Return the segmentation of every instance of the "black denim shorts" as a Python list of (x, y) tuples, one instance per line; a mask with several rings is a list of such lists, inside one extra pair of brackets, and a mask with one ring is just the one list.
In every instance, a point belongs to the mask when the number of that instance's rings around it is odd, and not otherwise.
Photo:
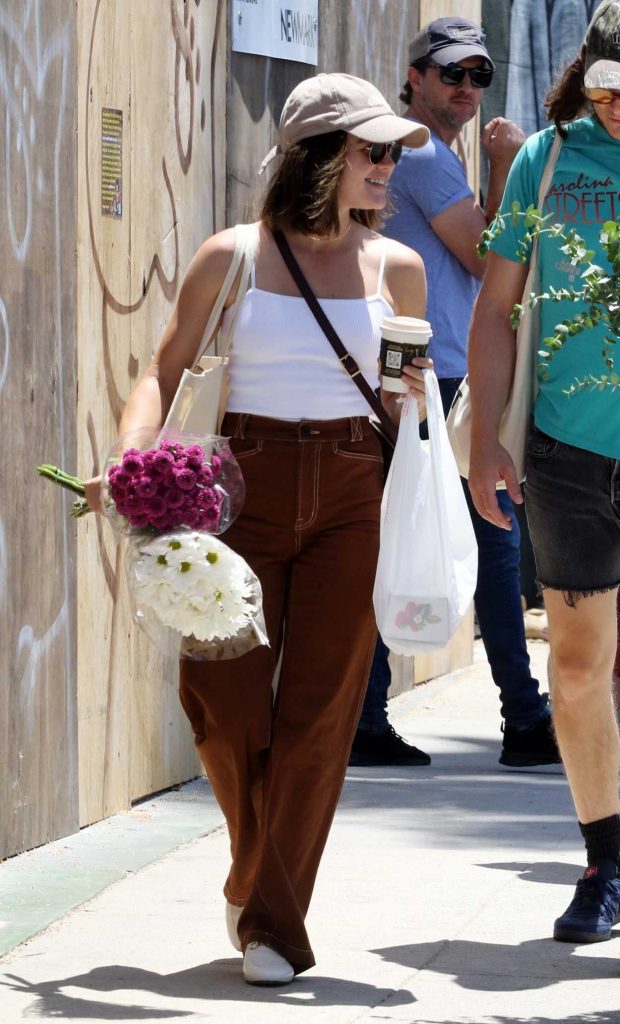
[(620, 583), (620, 461), (563, 443), (533, 427), (529, 440), (526, 470), (525, 502), (528, 522), (535, 556), (539, 587), (563, 591), (567, 603), (574, 605), (577, 598), (615, 589)]

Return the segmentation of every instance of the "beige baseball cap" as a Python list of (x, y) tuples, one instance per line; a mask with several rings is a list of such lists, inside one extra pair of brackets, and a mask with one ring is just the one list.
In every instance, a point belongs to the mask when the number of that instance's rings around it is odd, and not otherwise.
[(398, 116), (375, 86), (363, 79), (345, 73), (321, 73), (300, 83), (287, 98), (279, 120), (279, 144), (271, 150), (261, 165), (259, 174), (277, 153), (284, 153), (301, 140), (339, 130), (345, 131), (371, 143), (399, 141), (405, 146), (415, 148), (425, 145), (430, 139), (429, 129), (415, 121)]

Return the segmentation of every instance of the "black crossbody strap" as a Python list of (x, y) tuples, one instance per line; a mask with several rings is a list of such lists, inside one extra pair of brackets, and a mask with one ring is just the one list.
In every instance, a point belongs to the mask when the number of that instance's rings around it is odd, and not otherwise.
[(381, 402), (363, 375), (357, 363), (345, 347), (332, 324), (319, 303), (299, 265), (282, 231), (274, 231), (273, 237), (284, 260), (303, 297), (338, 357), (344, 369), (355, 384), (379, 420), (388, 437), (395, 443), (397, 430)]

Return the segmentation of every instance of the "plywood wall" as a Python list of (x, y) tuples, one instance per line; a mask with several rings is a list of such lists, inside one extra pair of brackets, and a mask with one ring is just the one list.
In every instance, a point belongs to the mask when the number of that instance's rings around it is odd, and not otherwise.
[(0, 6), (0, 107), (3, 127), (0, 138), (0, 402), (0, 684), (0, 858), (74, 830), (77, 826), (77, 757), (75, 635), (75, 525), (66, 518), (68, 503), (36, 477), (35, 466), (42, 461), (70, 459), (75, 448), (75, 256), (76, 202), (75, 133), (75, 12), (73, 4), (55, 0), (39, 3), (4, 0)]
[[(126, 807), (134, 799), (193, 776), (200, 769), (177, 697), (177, 667), (158, 656), (131, 623), (122, 563), (110, 528), (94, 517), (76, 523), (67, 516), (72, 501), (34, 475), (35, 465), (46, 460), (86, 476), (99, 471), (116, 433), (123, 404), (147, 364), (170, 315), (185, 268), (200, 242), (223, 224), (249, 218), (263, 185), (255, 173), (272, 140), (282, 104), (291, 87), (315, 70), (308, 66), (227, 52), (227, 0), (4, 0), (0, 5), (0, 104), (5, 129), (0, 135), (0, 425), (4, 441), (0, 453), (0, 783), (0, 858), (34, 846)], [(407, 61), (407, 44), (421, 22), (458, 6), (425, 0), (320, 0), (319, 67), (356, 73), (375, 82), (395, 106)], [(102, 109), (122, 112), (122, 179), (117, 217), (102, 214)], [(478, 18), (478, 3), (461, 1), (458, 11)]]
[[(171, 313), (183, 274), (199, 243), (224, 224), (226, 0), (208, 3), (195, 0), (134, 0), (131, 4), (104, 0), (80, 0), (78, 23), (78, 164), (79, 190), (78, 377), (78, 467), (85, 476), (101, 469), (110, 444), (114, 441), (123, 404), (149, 361)], [(177, 699), (177, 664), (164, 661), (131, 623), (121, 556), (109, 526), (96, 519), (82, 521), (78, 538), (78, 577), (87, 583), (78, 591), (78, 698), (80, 821), (83, 825), (127, 806), (132, 799), (190, 777), (199, 771), (190, 734)], [(102, 109), (122, 111), (122, 216), (103, 215), (101, 207)]]

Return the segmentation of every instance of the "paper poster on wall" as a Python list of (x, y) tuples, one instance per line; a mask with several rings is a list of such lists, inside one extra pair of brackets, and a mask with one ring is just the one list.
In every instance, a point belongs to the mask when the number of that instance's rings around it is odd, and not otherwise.
[(102, 108), (101, 139), (101, 215), (118, 218), (122, 217), (122, 140), (123, 114), (122, 110), (107, 108)]
[(235, 51), (263, 55), (315, 65), (317, 64), (318, 22), (318, 0), (233, 0), (232, 11), (232, 49)]

